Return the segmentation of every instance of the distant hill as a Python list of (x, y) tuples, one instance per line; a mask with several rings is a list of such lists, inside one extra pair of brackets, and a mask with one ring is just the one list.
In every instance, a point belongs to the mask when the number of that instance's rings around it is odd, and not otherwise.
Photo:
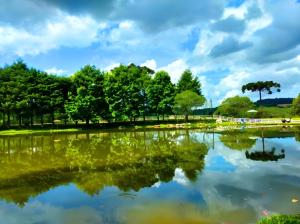
[(291, 104), (292, 104), (293, 98), (276, 98), (272, 99), (264, 99), (260, 101), (255, 102), (256, 105), (261, 106), (287, 106)]

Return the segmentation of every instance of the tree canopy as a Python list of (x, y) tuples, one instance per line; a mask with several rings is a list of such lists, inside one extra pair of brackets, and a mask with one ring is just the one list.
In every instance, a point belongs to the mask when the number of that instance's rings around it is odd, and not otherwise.
[(188, 90), (192, 91), (198, 94), (198, 95), (202, 95), (201, 92), (201, 84), (199, 81), (197, 77), (193, 77), (193, 76), (192, 72), (188, 69), (187, 68), (182, 74), (178, 82), (177, 87), (177, 93), (180, 93), (185, 91)]
[(103, 87), (104, 81), (104, 73), (102, 72), (94, 66), (86, 65), (72, 76), (71, 75), (72, 88), (69, 94), (69, 99), (67, 104), (65, 104), (65, 108), (70, 118), (75, 121), (81, 120), (85, 120), (88, 126), (90, 120), (93, 120), (95, 122), (100, 120), (100, 118), (108, 118), (108, 105), (104, 97), (104, 91)]
[(150, 74), (154, 72), (146, 67), (137, 66), (133, 64), (128, 65), (130, 66), (121, 65), (115, 68), (109, 73), (107, 75), (104, 83), (105, 97), (106, 100), (109, 105), (109, 109), (112, 117), (118, 120), (124, 120), (128, 119), (133, 120), (140, 116), (144, 116), (147, 110), (147, 101), (146, 90), (151, 78)]
[(147, 88), (147, 92), (150, 110), (152, 112), (156, 114), (159, 120), (159, 115), (163, 115), (172, 113), (172, 109), (174, 105), (175, 90), (175, 86), (171, 81), (171, 79), (168, 73), (164, 71), (160, 71), (156, 73), (154, 77), (150, 82)]
[(205, 103), (206, 99), (202, 96), (190, 90), (186, 90), (186, 91), (180, 93), (175, 96), (175, 109), (176, 111), (185, 115), (185, 120), (188, 121), (188, 115), (191, 114), (193, 108), (199, 107), (203, 105)]
[(252, 82), (242, 86), (242, 92), (245, 93), (245, 91), (257, 92), (258, 90), (259, 94), (259, 99), (261, 102), (262, 98), (262, 92), (268, 92), (266, 93), (271, 94), (273, 93), (272, 88), (276, 88), (277, 91), (280, 92), (280, 87), (282, 86), (278, 83), (271, 81), (259, 81), (257, 82)]
[(296, 115), (300, 116), (300, 94), (298, 94), (298, 96), (293, 100), (292, 107), (292, 112), (295, 116)]
[(218, 108), (216, 112), (214, 113), (225, 116), (239, 117), (243, 117), (248, 116), (247, 111), (254, 108), (254, 105), (248, 97), (244, 97), (236, 96), (235, 97), (231, 97), (224, 100)]

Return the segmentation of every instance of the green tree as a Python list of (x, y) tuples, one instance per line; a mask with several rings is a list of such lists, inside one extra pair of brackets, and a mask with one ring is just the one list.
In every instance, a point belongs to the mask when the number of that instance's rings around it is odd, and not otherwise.
[(142, 67), (131, 64), (129, 66), (121, 65), (119, 67), (115, 68), (109, 73), (105, 76), (104, 89), (106, 100), (109, 105), (109, 109), (111, 113), (112, 117), (118, 120), (128, 120), (126, 119), (134, 120), (141, 115), (145, 116), (147, 109), (147, 99), (146, 90), (151, 78), (150, 74), (154, 72), (146, 67)]
[(185, 70), (181, 76), (179, 82), (178, 80), (177, 89), (177, 93), (180, 93), (184, 91), (189, 90), (194, 92), (198, 94), (198, 95), (202, 95), (201, 92), (201, 84), (196, 76), (194, 79), (193, 76), (192, 72), (188, 69), (186, 70)]
[(70, 118), (76, 122), (76, 124), (78, 120), (84, 120), (86, 121), (86, 125), (89, 125), (89, 123), (91, 119), (95, 119), (97, 115), (95, 112), (95, 108), (96, 98), (91, 95), (88, 90), (84, 87), (80, 87), (76, 90), (78, 90), (78, 92), (76, 96), (71, 96), (69, 101), (65, 106), (66, 111)]
[(295, 115), (300, 116), (300, 94), (293, 100), (292, 107), (292, 113)]
[(3, 123), (10, 127), (12, 115), (16, 114), (20, 120), (22, 115), (22, 111), (25, 111), (24, 105), (27, 105), (23, 103), (25, 99), (26, 95), (27, 88), (25, 80), (28, 75), (29, 71), (28, 66), (22, 61), (20, 60), (9, 66), (5, 66), (2, 70), (0, 80), (1, 85), (0, 90), (0, 94), (2, 99), (1, 102), (1, 109), (3, 113), (3, 118), (7, 117), (7, 121), (3, 120)]
[(188, 116), (192, 111), (193, 108), (201, 106), (205, 103), (206, 99), (202, 96), (192, 91), (188, 90), (185, 91), (176, 95), (175, 98), (175, 110), (177, 110), (177, 112), (184, 114), (186, 122), (188, 121)]
[(175, 90), (175, 86), (171, 81), (170, 77), (168, 73), (164, 71), (160, 71), (155, 74), (155, 75), (153, 79), (151, 80), (149, 85), (147, 89), (147, 95), (149, 103), (149, 106), (152, 112), (153, 112), (157, 115), (158, 121), (159, 119), (159, 115), (163, 115), (163, 118), (166, 113), (171, 113), (174, 105)]
[(236, 96), (235, 97), (231, 97), (224, 100), (218, 108), (216, 112), (215, 113), (220, 115), (236, 117), (243, 117), (247, 116), (247, 111), (255, 107), (254, 106), (254, 105), (248, 97), (244, 97)]
[[(100, 119), (100, 117), (104, 118), (108, 118), (108, 106), (105, 100), (103, 88), (104, 80), (104, 74), (94, 66), (87, 65), (77, 72), (71, 77), (72, 87), (72, 91), (69, 97), (69, 102), (65, 106), (66, 111), (70, 118), (75, 121), (81, 120), (85, 120), (88, 126), (91, 119), (95, 121)], [(74, 92), (76, 89), (76, 93)]]
[(249, 83), (247, 84), (242, 86), (242, 92), (245, 93), (245, 91), (257, 92), (258, 90), (259, 94), (259, 99), (261, 102), (262, 98), (262, 92), (268, 92), (266, 93), (271, 94), (273, 93), (272, 88), (276, 88), (277, 92), (280, 92), (280, 84), (272, 81), (257, 81), (259, 82)]

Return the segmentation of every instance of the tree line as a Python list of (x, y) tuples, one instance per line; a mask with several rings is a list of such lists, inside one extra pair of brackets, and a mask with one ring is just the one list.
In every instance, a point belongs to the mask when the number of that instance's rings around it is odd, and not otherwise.
[(174, 114), (176, 113), (185, 115), (187, 120), (189, 114), (193, 108), (204, 105), (205, 99), (201, 92), (201, 84), (197, 78), (195, 78), (190, 70), (185, 70), (177, 84), (173, 84), (169, 74), (165, 71), (161, 71), (155, 72), (149, 68), (144, 66), (138, 66), (134, 64), (127, 65), (121, 65), (108, 72), (104, 72), (93, 66), (87, 65), (69, 77), (61, 77), (44, 72), (34, 68), (30, 68), (22, 61), (18, 61), (14, 63), (0, 68), (0, 109), (2, 116), (2, 124), (9, 127), (11, 124), (12, 120), (17, 120), (19, 125), (33, 125), (37, 118), (43, 126), (46, 119), (54, 124), (56, 119), (63, 120), (66, 124), (70, 119), (76, 123), (79, 121), (85, 121), (87, 125), (91, 122), (98, 123), (103, 120), (108, 122), (119, 121), (134, 121), (138, 118), (145, 117), (151, 115), (156, 115), (158, 120), (166, 115)]

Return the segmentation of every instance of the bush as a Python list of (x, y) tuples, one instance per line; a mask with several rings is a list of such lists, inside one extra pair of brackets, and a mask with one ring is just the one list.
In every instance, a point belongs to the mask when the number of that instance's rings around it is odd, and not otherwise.
[(294, 115), (296, 115), (300, 116), (300, 95), (299, 93), (298, 97), (293, 100), (292, 106), (293, 110), (292, 111)]
[(260, 224), (300, 224), (300, 215), (278, 215), (270, 217), (264, 219), (257, 223)]
[(218, 108), (215, 114), (219, 115), (235, 117), (249, 117), (252, 115), (249, 113), (247, 113), (247, 111), (254, 108), (254, 105), (248, 97), (244, 97), (236, 96), (235, 97), (231, 97), (224, 100)]

